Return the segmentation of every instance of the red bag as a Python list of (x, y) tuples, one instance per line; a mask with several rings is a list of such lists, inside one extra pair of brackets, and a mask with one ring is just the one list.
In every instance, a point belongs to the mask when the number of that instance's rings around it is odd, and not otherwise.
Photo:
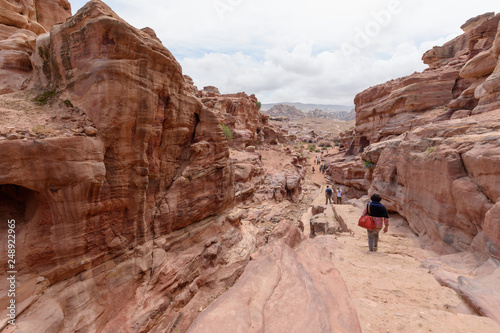
[[(375, 224), (371, 216), (369, 215), (365, 215), (361, 216), (358, 222), (358, 226), (370, 230), (374, 230), (375, 228)], [(368, 214), (370, 214), (370, 206), (368, 203), (367, 210)]]

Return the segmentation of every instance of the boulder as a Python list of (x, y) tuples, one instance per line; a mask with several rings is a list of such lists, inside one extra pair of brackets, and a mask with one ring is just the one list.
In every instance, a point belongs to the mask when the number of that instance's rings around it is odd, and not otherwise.
[[(296, 253), (283, 241), (272, 242), (258, 252), (254, 259), (248, 264), (239, 280), (225, 293), (204, 310), (193, 323), (187, 332), (272, 332), (361, 332), (359, 321), (342, 278), (332, 263), (329, 254), (335, 247), (334, 240), (330, 238), (326, 244), (311, 240), (303, 242)], [(289, 320), (295, 317), (301, 320)]]

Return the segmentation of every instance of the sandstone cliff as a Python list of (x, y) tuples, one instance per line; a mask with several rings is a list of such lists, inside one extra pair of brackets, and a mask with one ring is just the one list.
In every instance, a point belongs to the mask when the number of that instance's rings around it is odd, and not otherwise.
[[(290, 162), (266, 181), (260, 166), (259, 154), (251, 144), (260, 140), (275, 144), (284, 134), (267, 124), (267, 117), (259, 112), (255, 96), (243, 94), (221, 95), (213, 88), (200, 93), (169, 51), (164, 47), (150, 28), (139, 30), (126, 23), (101, 1), (92, 0), (70, 18), (68, 2), (47, 0), (33, 3), (5, 1), (1, 5), (12, 10), (6, 17), (17, 19), (0, 24), (2, 77), (0, 84), (0, 170), (0, 216), (16, 220), (16, 282), (16, 327), (7, 324), (6, 307), (8, 302), (5, 270), (0, 273), (1, 330), (7, 332), (185, 332), (202, 309), (234, 284), (258, 247), (266, 243), (275, 224), (281, 220), (277, 213), (287, 214), (287, 202), (301, 199), (305, 159), (290, 154)], [(328, 318), (345, 314), (349, 326), (360, 329), (351, 301), (340, 294), (342, 307), (329, 308), (323, 314)], [(246, 210), (234, 209), (235, 204), (255, 199), (279, 202), (282, 206)], [(305, 262), (310, 266), (308, 275), (322, 280), (315, 263), (302, 260), (289, 267), (294, 270)], [(323, 290), (346, 290), (341, 278), (332, 272), (334, 279)], [(247, 155), (233, 161), (231, 145)], [(234, 134), (233, 141), (228, 140), (220, 123), (229, 127)], [(247, 192), (243, 184), (255, 176), (260, 177)], [(287, 258), (297, 256), (290, 248), (283, 248)], [(1, 252), (0, 261), (7, 262), (7, 252)], [(1, 224), (1, 235), (7, 234), (7, 225)], [(320, 252), (325, 250), (317, 244), (313, 247)], [(262, 228), (264, 218), (272, 221)], [(323, 300), (324, 304), (331, 305), (332, 300)], [(315, 289), (307, 288), (304, 296)], [(14, 12), (24, 12), (19, 18)]]
[[(26, 68), (30, 78), (22, 84), (38, 92), (51, 92), (57, 100), (67, 101), (77, 110), (82, 110), (95, 127), (98, 135), (53, 135), (44, 140), (1, 140), (1, 175), (2, 215), (17, 220), (18, 253), (18, 280), (21, 286), (16, 299), (18, 306), (18, 330), (23, 331), (117, 331), (128, 332), (146, 331), (158, 325), (188, 325), (194, 314), (185, 314), (179, 320), (180, 310), (206, 285), (212, 283), (219, 268), (224, 270), (217, 283), (229, 283), (237, 277), (246, 260), (245, 254), (231, 262), (222, 259), (230, 248), (242, 239), (240, 231), (217, 214), (233, 206), (234, 197), (233, 178), (227, 142), (215, 114), (203, 106), (191, 92), (174, 57), (155, 39), (126, 23), (100, 1), (92, 1), (63, 24), (54, 26), (49, 34), (29, 35), (33, 39), (27, 46), (32, 71)], [(28, 123), (27, 127), (54, 126), (55, 121), (70, 121), (61, 114), (46, 124)], [(6, 293), (2, 293), (2, 304), (6, 303)]]
[(21, 89), (24, 81), (28, 78), (32, 68), (30, 57), (33, 53), (35, 40), (37, 35), (48, 31), (54, 24), (62, 22), (71, 15), (70, 3), (66, 0), (24, 0), (20, 1), (2, 0), (0, 3), (0, 50), (3, 60), (0, 64), (0, 94), (17, 91)]
[[(489, 13), (470, 20), (463, 26), (464, 34), (440, 47), (436, 47), (424, 54), (423, 59), (430, 69), (367, 89), (356, 96), (356, 126), (353, 131), (342, 136), (341, 141), (345, 155), (329, 162), (328, 172), (336, 183), (348, 185), (352, 196), (376, 192), (381, 194), (390, 210), (398, 213), (407, 219), (413, 231), (421, 237), (425, 246), (442, 254), (472, 250), (477, 261), (473, 270), (489, 259), (495, 262), (500, 259), (500, 234), (498, 228), (500, 205), (500, 107), (500, 41), (499, 14)], [(487, 305), (476, 296), (490, 292), (477, 290), (470, 292), (466, 282), (453, 283), (449, 278), (443, 280), (452, 285), (470, 300), (481, 313), (491, 314), (499, 303), (500, 295), (496, 291), (496, 301)]]

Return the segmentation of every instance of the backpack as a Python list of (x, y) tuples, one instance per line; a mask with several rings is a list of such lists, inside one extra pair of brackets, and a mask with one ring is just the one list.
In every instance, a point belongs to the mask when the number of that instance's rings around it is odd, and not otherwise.
[(326, 194), (329, 196), (333, 195), (332, 194), (332, 189), (331, 188), (327, 188), (326, 190)]

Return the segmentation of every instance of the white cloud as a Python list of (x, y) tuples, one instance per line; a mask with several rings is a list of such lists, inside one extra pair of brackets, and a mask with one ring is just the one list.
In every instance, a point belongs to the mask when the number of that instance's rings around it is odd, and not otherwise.
[[(108, 0), (107, 4), (129, 23), (139, 28), (146, 26), (153, 28), (166, 47), (174, 54), (183, 67), (184, 73), (191, 76), (200, 88), (206, 85), (215, 85), (224, 93), (243, 91), (256, 94), (263, 102), (294, 101), (331, 104), (352, 104), (355, 94), (370, 86), (425, 69), (421, 59), (423, 53), (435, 45), (440, 45), (461, 33), (460, 26), (469, 18), (496, 9), (498, 0), (486, 0), (479, 2), (443, 0), (356, 0), (352, 1), (296, 0), (190, 0), (183, 1), (165, 0), (150, 0), (145, 3), (134, 0)], [(78, 9), (84, 1), (70, 1), (74, 9)]]

